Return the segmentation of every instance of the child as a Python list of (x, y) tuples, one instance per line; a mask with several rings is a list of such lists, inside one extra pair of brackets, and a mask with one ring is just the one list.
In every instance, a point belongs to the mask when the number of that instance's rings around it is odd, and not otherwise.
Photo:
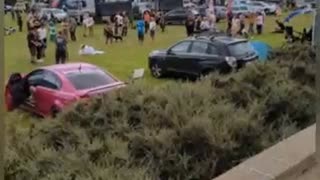
[(66, 40), (64, 35), (63, 35), (62, 31), (59, 31), (58, 35), (56, 39), (56, 50), (55, 54), (56, 60), (56, 64), (64, 64), (66, 61), (68, 55), (67, 48), (67, 40)]
[(52, 20), (49, 24), (49, 34), (50, 40), (51, 42), (55, 42), (56, 40), (56, 29), (55, 25), (53, 21)]
[(153, 41), (155, 37), (156, 28), (157, 24), (156, 26), (155, 18), (151, 18), (150, 25), (149, 23), (150, 32), (150, 36)]
[(136, 24), (136, 27), (138, 35), (138, 39), (140, 44), (143, 44), (144, 40), (145, 28), (145, 24), (144, 20), (138, 20)]

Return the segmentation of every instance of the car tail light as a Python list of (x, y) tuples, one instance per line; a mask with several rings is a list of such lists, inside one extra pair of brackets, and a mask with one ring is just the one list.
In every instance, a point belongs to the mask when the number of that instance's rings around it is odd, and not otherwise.
[(233, 68), (237, 67), (237, 62), (236, 58), (232, 57), (226, 57), (225, 59), (229, 66)]

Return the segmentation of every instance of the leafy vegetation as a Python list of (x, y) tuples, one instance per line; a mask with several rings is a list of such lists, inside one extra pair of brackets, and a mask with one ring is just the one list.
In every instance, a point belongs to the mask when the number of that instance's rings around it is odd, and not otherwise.
[(123, 89), (95, 99), (86, 103), (79, 103), (69, 109), (57, 119), (34, 123), (30, 129), (15, 128), (15, 124), (20, 123), (13, 119), (9, 121), (7, 132), (8, 144), (6, 152), (5, 175), (7, 180), (21, 179), (32, 180), (50, 179), (54, 180), (63, 179), (92, 179), (96, 180), (109, 179), (122, 180), (126, 179), (175, 180), (205, 180), (210, 179), (226, 171), (251, 156), (315, 122), (314, 62), (314, 55), (309, 46), (294, 45), (275, 52), (276, 57), (270, 62), (251, 65), (236, 73), (224, 76), (213, 74), (196, 82), (170, 82), (157, 87), (153, 87), (142, 82), (137, 82)]

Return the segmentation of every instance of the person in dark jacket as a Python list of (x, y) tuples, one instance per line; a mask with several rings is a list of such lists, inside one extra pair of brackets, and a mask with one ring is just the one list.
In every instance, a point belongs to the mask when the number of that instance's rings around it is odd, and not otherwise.
[(56, 39), (56, 50), (55, 54), (56, 60), (56, 64), (64, 64), (66, 61), (68, 56), (67, 45), (67, 41), (65, 37), (62, 32), (63, 31), (59, 31), (58, 35)]
[(20, 11), (18, 11), (17, 14), (17, 23), (19, 30), (19, 32), (22, 32), (23, 30), (23, 23), (22, 16)]
[(194, 34), (195, 22), (193, 17), (188, 17), (188, 18), (185, 24), (187, 36), (189, 37), (193, 35)]

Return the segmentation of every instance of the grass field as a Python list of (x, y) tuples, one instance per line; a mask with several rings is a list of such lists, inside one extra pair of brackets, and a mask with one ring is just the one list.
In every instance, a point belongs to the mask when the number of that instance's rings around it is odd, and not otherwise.
[[(115, 43), (111, 45), (105, 45), (102, 29), (102, 25), (96, 25), (95, 30), (95, 36), (92, 38), (82, 38), (82, 27), (77, 28), (77, 35), (78, 41), (69, 43), (69, 47), (70, 61), (76, 61), (87, 62), (95, 64), (106, 69), (122, 80), (127, 81), (132, 72), (135, 68), (145, 68), (146, 72), (144, 80), (152, 86), (160, 83), (168, 81), (168, 79), (159, 80), (152, 78), (148, 69), (147, 68), (147, 56), (153, 49), (165, 48), (179, 40), (183, 39), (185, 36), (185, 32), (184, 27), (168, 26), (166, 33), (156, 33), (156, 39), (153, 43), (148, 36), (143, 46), (139, 46), (137, 39), (135, 30), (130, 30), (127, 38), (121, 43)], [(39, 65), (32, 65), (29, 61), (29, 55), (26, 42), (26, 28), (24, 32), (11, 35), (5, 37), (5, 73), (7, 78), (12, 72), (29, 72), (33, 69), (43, 65), (49, 65), (54, 63), (54, 44), (48, 43), (47, 56), (44, 63)], [(272, 16), (267, 18), (264, 33), (263, 35), (253, 37), (253, 39), (265, 41), (274, 47), (280, 46), (284, 41), (283, 35), (275, 34), (271, 34), (271, 32), (275, 27), (274, 23), (275, 17)], [(105, 51), (107, 54), (87, 57), (82, 57), (78, 55), (78, 50), (81, 44), (86, 44), (94, 46), (97, 49)], [(312, 23), (312, 16), (308, 15), (304, 15), (296, 18), (291, 23), (298, 28), (294, 29), (301, 32), (304, 27), (309, 27)], [(9, 114), (9, 119), (29, 119), (30, 117), (24, 113), (14, 112)], [(15, 22), (11, 20), (11, 16), (8, 14), (5, 18), (6, 26), (16, 26)], [(217, 25), (221, 28), (225, 29), (225, 22), (222, 22)]]
[[(78, 41), (69, 43), (70, 61), (79, 61), (93, 63), (106, 69), (121, 79), (126, 80), (135, 68), (147, 68), (147, 56), (152, 50), (160, 48), (165, 48), (175, 42), (184, 38), (185, 34), (184, 27), (169, 26), (166, 33), (157, 33), (156, 41), (152, 42), (149, 37), (147, 37), (144, 45), (140, 46), (137, 41), (136, 33), (134, 30), (130, 30), (128, 36), (123, 43), (115, 43), (111, 45), (105, 45), (101, 25), (96, 25), (95, 30), (95, 36), (92, 38), (82, 38), (82, 26), (77, 29)], [(26, 29), (24, 32), (5, 37), (5, 74), (8, 75), (13, 72), (28, 72), (32, 69), (41, 65), (32, 65), (29, 61), (29, 55), (26, 43)], [(276, 17), (271, 17), (267, 18), (264, 34), (253, 38), (267, 42), (273, 47), (281, 45), (284, 42), (283, 35), (273, 34), (269, 33), (274, 29), (274, 21)], [(87, 57), (78, 56), (78, 50), (81, 44), (86, 44), (91, 45), (98, 49), (105, 51), (107, 54)], [(310, 27), (312, 17), (309, 15), (294, 18), (293, 24), (299, 28), (298, 31), (301, 31), (303, 27)], [(54, 44), (49, 43), (47, 51), (47, 57), (42, 65), (54, 64)], [(152, 78), (148, 70), (146, 72), (145, 79), (149, 82), (160, 82)], [(6, 16), (6, 25), (15, 26), (15, 22), (11, 21), (11, 16)], [(225, 29), (225, 23), (221, 21), (218, 26)]]

